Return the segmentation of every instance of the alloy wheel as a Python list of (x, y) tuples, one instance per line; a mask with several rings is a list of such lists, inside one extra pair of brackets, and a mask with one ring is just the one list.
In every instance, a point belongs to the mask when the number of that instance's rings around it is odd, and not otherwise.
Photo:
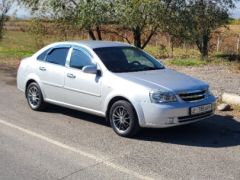
[(33, 85), (34, 86), (29, 87), (28, 91), (27, 96), (29, 103), (32, 108), (35, 108), (39, 106), (41, 102), (40, 92), (38, 88), (37, 87)]
[(124, 106), (117, 106), (114, 110), (112, 115), (113, 123), (113, 124), (117, 131), (119, 131), (121, 133), (125, 132), (126, 131), (127, 131), (130, 126), (130, 120), (131, 122), (130, 116), (127, 110)]

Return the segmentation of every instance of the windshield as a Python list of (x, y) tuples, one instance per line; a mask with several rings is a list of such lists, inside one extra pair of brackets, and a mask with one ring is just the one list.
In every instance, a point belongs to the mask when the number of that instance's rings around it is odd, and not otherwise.
[(155, 59), (146, 53), (145, 52), (133, 47), (105, 47), (103, 48), (98, 48), (94, 49), (95, 53), (97, 54), (104, 64), (110, 71), (118, 73), (125, 72), (131, 72), (144, 71), (155, 70), (164, 69), (164, 66), (159, 62)]

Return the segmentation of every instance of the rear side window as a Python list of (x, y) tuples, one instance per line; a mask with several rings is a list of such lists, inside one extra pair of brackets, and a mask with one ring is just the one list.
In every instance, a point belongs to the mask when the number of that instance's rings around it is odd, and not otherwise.
[(70, 61), (70, 67), (80, 69), (81, 69), (85, 66), (93, 64), (92, 63), (90, 56), (83, 52), (79, 50), (75, 49), (73, 49)]
[(49, 50), (48, 48), (47, 50), (46, 50), (40, 54), (37, 58), (37, 60), (44, 61), (47, 54)]
[(47, 54), (46, 61), (51, 63), (60, 65), (65, 66), (67, 56), (69, 49), (70, 48), (57, 48), (52, 50)]

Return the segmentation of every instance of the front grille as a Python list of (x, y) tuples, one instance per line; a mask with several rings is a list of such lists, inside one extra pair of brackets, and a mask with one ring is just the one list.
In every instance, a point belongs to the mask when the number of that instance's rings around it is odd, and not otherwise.
[(213, 113), (213, 111), (211, 111), (204, 113), (200, 114), (187, 116), (181, 117), (178, 118), (179, 122), (182, 123), (196, 120), (205, 118), (210, 117)]
[(188, 92), (184, 93), (180, 93), (178, 94), (180, 98), (184, 101), (190, 102), (193, 101), (198, 101), (203, 100), (206, 96), (206, 92), (208, 91), (204, 90), (199, 90), (201, 91)]

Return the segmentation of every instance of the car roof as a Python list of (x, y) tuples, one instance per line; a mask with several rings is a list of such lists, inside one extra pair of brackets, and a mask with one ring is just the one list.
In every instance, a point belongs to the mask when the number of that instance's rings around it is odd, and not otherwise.
[(98, 41), (91, 40), (87, 41), (80, 41), (64, 42), (58, 44), (62, 44), (64, 43), (71, 44), (77, 44), (86, 46), (92, 49), (100, 48), (109, 47), (123, 47), (121, 46), (127, 47), (131, 47), (131, 45), (126, 43), (113, 41)]

